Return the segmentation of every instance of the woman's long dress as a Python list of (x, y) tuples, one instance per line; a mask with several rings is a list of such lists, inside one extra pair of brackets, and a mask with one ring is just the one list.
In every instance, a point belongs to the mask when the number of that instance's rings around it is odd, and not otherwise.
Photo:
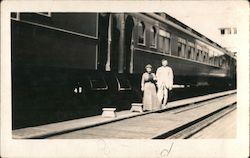
[(144, 90), (143, 99), (143, 110), (156, 110), (160, 109), (160, 105), (157, 96), (156, 91), (156, 87), (154, 83), (155, 74), (151, 73), (144, 73), (142, 77), (142, 85)]

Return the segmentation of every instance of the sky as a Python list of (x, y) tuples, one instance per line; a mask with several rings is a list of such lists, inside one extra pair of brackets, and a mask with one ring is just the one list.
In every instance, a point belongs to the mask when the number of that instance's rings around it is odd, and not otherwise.
[[(226, 47), (229, 43), (237, 47), (238, 43), (248, 31), (248, 21), (249, 23), (248, 16), (249, 12), (248, 11), (248, 1), (238, 1), (233, 1), (174, 1), (170, 1), (166, 4), (164, 12), (174, 17), (185, 24), (211, 39), (224, 47)], [(224, 27), (236, 27), (238, 32), (237, 36), (231, 35), (227, 37), (221, 37), (219, 28)]]

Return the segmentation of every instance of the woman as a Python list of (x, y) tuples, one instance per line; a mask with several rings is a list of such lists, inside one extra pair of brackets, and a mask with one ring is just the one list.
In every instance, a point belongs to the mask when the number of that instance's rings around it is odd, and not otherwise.
[(145, 66), (146, 72), (142, 75), (141, 86), (141, 90), (144, 92), (143, 97), (143, 110), (156, 110), (160, 109), (156, 92), (156, 88), (154, 82), (155, 84), (156, 78), (156, 77), (154, 73), (152, 73), (152, 66), (148, 64), (148, 65)]

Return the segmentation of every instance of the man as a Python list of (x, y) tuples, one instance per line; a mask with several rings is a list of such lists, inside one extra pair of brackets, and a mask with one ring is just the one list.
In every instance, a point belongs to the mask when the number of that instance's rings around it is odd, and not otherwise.
[(166, 108), (167, 101), (168, 97), (168, 90), (172, 90), (173, 84), (173, 73), (172, 68), (166, 65), (168, 65), (168, 61), (165, 59), (163, 59), (162, 62), (162, 66), (158, 68), (156, 72), (157, 84), (158, 89), (157, 96), (159, 100), (159, 104), (160, 103), (162, 108)]

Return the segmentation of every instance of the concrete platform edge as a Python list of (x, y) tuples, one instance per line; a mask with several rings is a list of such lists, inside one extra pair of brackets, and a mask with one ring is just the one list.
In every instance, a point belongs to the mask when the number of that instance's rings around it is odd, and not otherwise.
[[(115, 118), (111, 120), (99, 121), (101, 122), (94, 123), (87, 125), (80, 126), (72, 128), (62, 129), (52, 131), (50, 130), (42, 132), (38, 134), (28, 134), (24, 136), (20, 136), (18, 135), (12, 134), (12, 138), (15, 139), (34, 139), (45, 138), (49, 136), (66, 133), (78, 130), (89, 128), (114, 122), (122, 120), (131, 118), (148, 114), (158, 112), (167, 111), (173, 109), (171, 108), (176, 108), (184, 106), (193, 102), (188, 101), (188, 99), (183, 99), (187, 101), (187, 102), (177, 105), (174, 104), (176, 102), (180, 102), (180, 100), (168, 103), (170, 106), (170, 107), (163, 109), (158, 110), (150, 111), (139, 113), (135, 113), (134, 115), (130, 116), (123, 116)], [(237, 92), (235, 91), (237, 90), (230, 90), (232, 91), (222, 92), (216, 93), (215, 96), (225, 95), (229, 95)], [(214, 97), (210, 94), (203, 96), (198, 96), (196, 102), (198, 102), (202, 100), (202, 98), (206, 98), (207, 100)], [(27, 127), (32, 129), (33, 128), (35, 129), (36, 127)], [(173, 104), (173, 106), (171, 106), (171, 103), (173, 103)]]

